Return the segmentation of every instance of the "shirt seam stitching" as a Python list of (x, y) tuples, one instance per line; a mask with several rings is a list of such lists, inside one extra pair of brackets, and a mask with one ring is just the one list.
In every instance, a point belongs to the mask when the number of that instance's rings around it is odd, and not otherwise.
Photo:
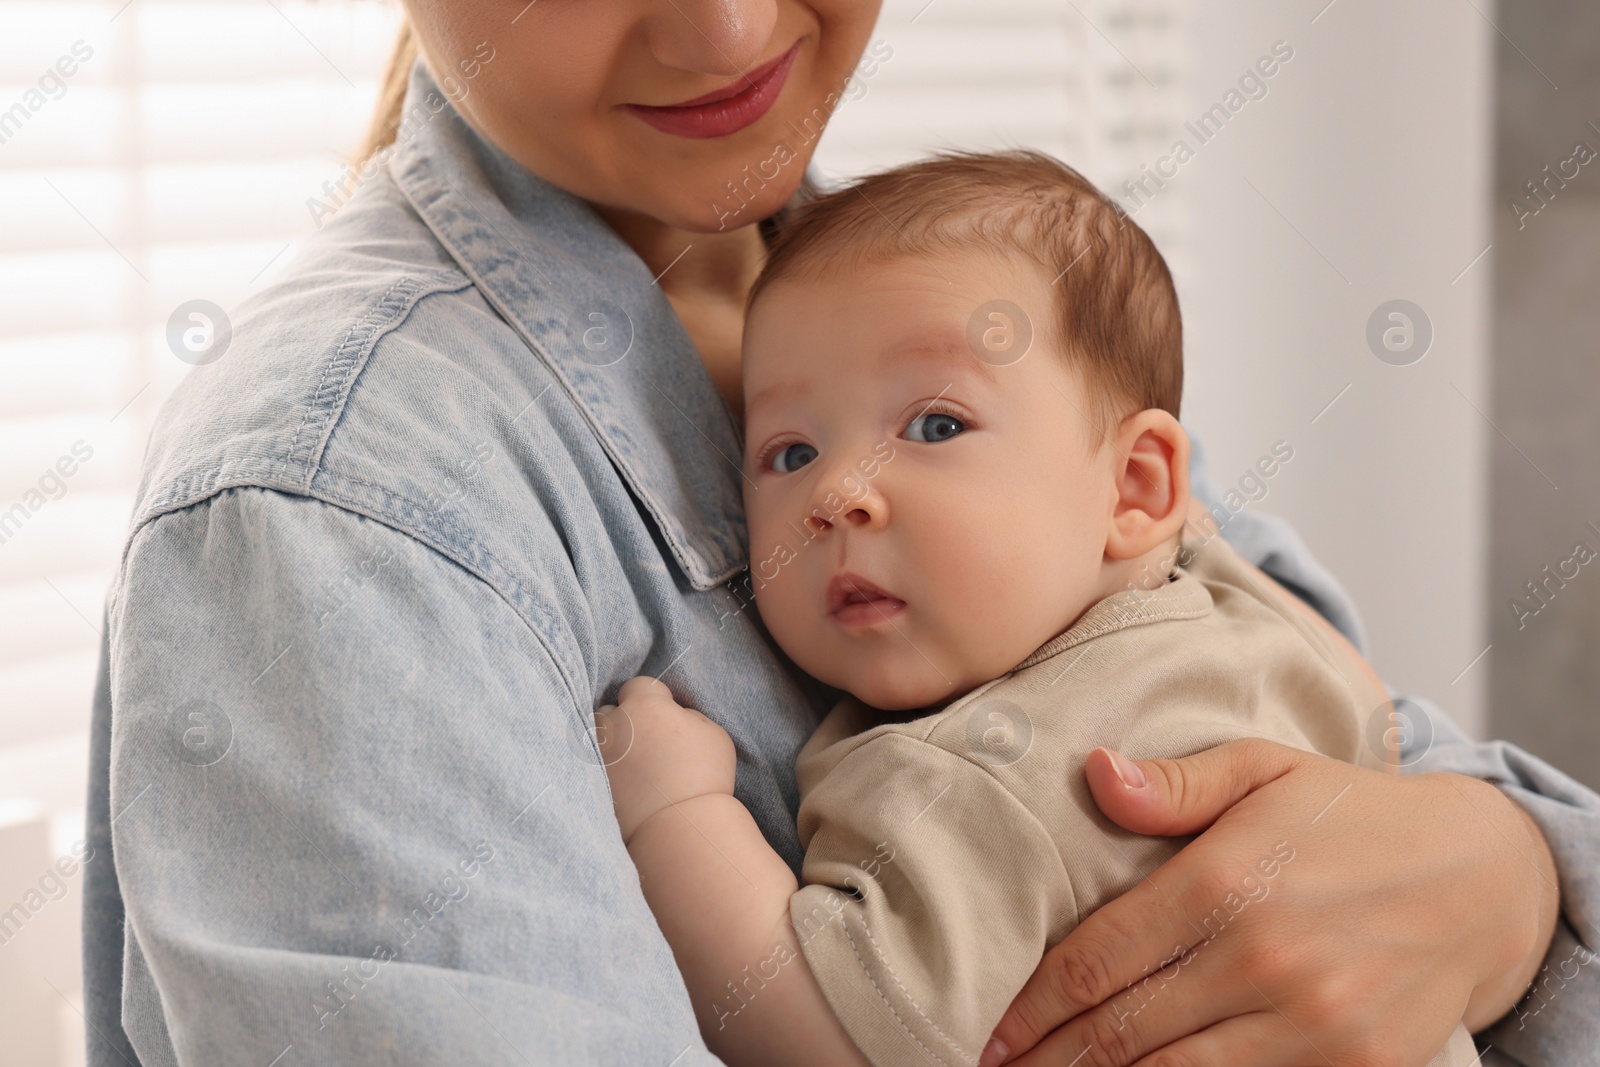
[[(380, 523), (469, 575), (489, 589), (510, 608), (534, 636), (566, 687), (576, 707), (583, 709), (591, 699), (579, 693), (572, 675), (547, 634), (534, 621), (549, 626), (549, 618), (534, 619), (510, 591), (484, 573), (485, 569), (461, 558), (460, 547), (445, 540), (421, 535), (425, 533), (402, 523), (399, 517), (376, 505), (364, 510), (356, 499), (342, 500), (321, 492), (246, 482), (217, 487), (140, 519), (130, 532), (119, 563), (119, 573), (125, 565), (134, 540), (147, 528), (166, 515), (208, 503), (223, 492), (235, 489), (250, 489), (309, 499), (344, 512)], [(391, 490), (345, 476), (325, 473), (321, 482), (345, 480), (371, 488), (392, 499), (409, 502)], [(468, 535), (462, 539), (497, 570), (510, 574), (479, 540)]]
[(1153, 613), (1141, 613), (1137, 615), (1103, 623), (1097, 623), (1072, 636), (1071, 629), (1060, 637), (1073, 636), (1070, 640), (1042, 655), (1037, 650), (1007, 673), (1012, 674), (1048, 661), (1063, 653), (1100, 637), (1171, 618), (1192, 618), (1203, 617), (1211, 609), (1178, 608), (1177, 606), (1199, 598), (1207, 592), (1203, 589), (1186, 592), (1182, 597), (1168, 599), (1165, 603), (1169, 606), (1169, 610)]
[[(976, 1059), (962, 1045), (946, 1034), (920, 1006), (905, 984), (900, 978), (888, 958), (872, 935), (865, 913), (857, 915), (861, 923), (862, 930), (867, 940), (891, 977), (919, 1016), (926, 1022), (935, 1033), (964, 1059)], [(866, 964), (856, 946), (847, 923), (842, 927), (864, 969)]]
[[(325, 362), (316, 387), (307, 401), (298, 424), (276, 472), (277, 477), (285, 477), (295, 461), (299, 441), (315, 414), (325, 425), (319, 442), (306, 456), (303, 472), (294, 479), (308, 488), (318, 472), (329, 434), (343, 411), (351, 389), (365, 367), (367, 358), (383, 336), (403, 323), (416, 304), (430, 295), (460, 291), (473, 284), (460, 270), (446, 268), (423, 277), (404, 275), (392, 283), (364, 314), (354, 321), (344, 337)], [(339, 376), (331, 386), (329, 379), (334, 373)]]
[[(947, 1060), (926, 1045), (909, 1026), (886, 995), (872, 974), (870, 968), (860, 952), (846, 920), (841, 927), (847, 942), (850, 946), (865, 976), (880, 1000), (888, 1010), (903, 1033), (921, 1050), (942, 1065), (947, 1065)], [(916, 1004), (915, 1000), (906, 992), (907, 998), (926, 1022), (932, 1023)], [(885, 967), (894, 975), (892, 967), (884, 960)], [(865, 929), (866, 923), (864, 915), (859, 917)], [(955, 1042), (949, 1042), (958, 1050), (965, 1054)], [(903, 983), (900, 987), (904, 993)], [(900, 982), (896, 976), (897, 985)], [(939, 1030), (935, 1024), (934, 1029)]]

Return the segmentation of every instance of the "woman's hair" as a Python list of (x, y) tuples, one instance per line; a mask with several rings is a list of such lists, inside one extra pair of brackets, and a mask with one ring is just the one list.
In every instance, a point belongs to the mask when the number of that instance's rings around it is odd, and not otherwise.
[(994, 153), (947, 152), (869, 176), (802, 205), (779, 225), (776, 240), (748, 298), (751, 304), (771, 285), (783, 279), (817, 280), (841, 269), (978, 249), (1035, 263), (1051, 281), (1051, 332), (1063, 353), (1088, 376), (1103, 418), (1114, 422), (1131, 411), (1158, 408), (1178, 416), (1183, 376), (1181, 320), (1175, 288), (1165, 262), (1151, 240), (1123, 210), (1074, 169), (1041, 152), (1014, 150)]
[(397, 38), (385, 70), (375, 111), (356, 155), (357, 172), (380, 150), (394, 143), (402, 116), (402, 107), (407, 88), (409, 74), (418, 54), (418, 46), (408, 19), (402, 13)]

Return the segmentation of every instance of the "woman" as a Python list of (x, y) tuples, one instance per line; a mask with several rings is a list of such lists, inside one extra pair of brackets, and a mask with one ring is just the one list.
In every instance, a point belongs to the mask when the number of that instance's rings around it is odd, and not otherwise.
[[(798, 868), (792, 758), (832, 696), (785, 662), (766, 639), (742, 585), (738, 353), (743, 298), (765, 252), (758, 226), (797, 190), (815, 138), (865, 49), (877, 6), (860, 0), (628, 0), (602, 4), (411, 1), (407, 11), (425, 62), (401, 47), (377, 142), (385, 161), (346, 184), (354, 193), (281, 281), (241, 310), (227, 358), (192, 375), (165, 409), (151, 444), (124, 562), (113, 591), (95, 735), (85, 947), (92, 1064), (533, 1062), (679, 1065), (712, 1062), (616, 830), (589, 716), (630, 675), (652, 673), (728, 729), (740, 747), (739, 793), (777, 849)], [(1191, 833), (1227, 816), (1150, 881), (1100, 913), (1048, 956), (997, 1035), (1008, 1051), (1058, 1063), (1129, 1064), (1166, 1045), (1193, 1064), (1271, 1064), (1321, 1053), (1336, 1062), (1420, 1062), (1463, 1013), (1479, 1028), (1505, 1013), (1544, 960), (1575, 944), (1565, 926), (1551, 945), (1558, 901), (1550, 847), (1570, 875), (1597, 837), (1594, 798), (1514, 749), (1435, 744), (1456, 768), (1506, 781), (1504, 790), (1455, 774), (1390, 779), (1265, 744), (1146, 765), (1145, 786), (1096, 783), (1107, 814), (1140, 832)], [(1185, 916), (1209, 911), (1255, 852), (1287, 838), (1298, 849), (1293, 872), (1162, 988), (1158, 1010), (1130, 1011), (1124, 988), (1197, 939)], [(1285, 529), (1241, 517), (1225, 531), (1243, 551), (1353, 633), (1341, 596)], [(1555, 999), (1540, 1022), (1497, 1042), (1533, 1062), (1594, 1044), (1594, 1022)]]

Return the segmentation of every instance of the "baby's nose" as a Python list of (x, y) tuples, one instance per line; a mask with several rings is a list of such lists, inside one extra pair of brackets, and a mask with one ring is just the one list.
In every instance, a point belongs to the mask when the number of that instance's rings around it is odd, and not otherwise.
[(846, 501), (842, 508), (831, 509), (823, 505), (814, 507), (804, 521), (806, 526), (816, 535), (831, 530), (837, 525), (859, 529), (870, 529), (882, 527), (887, 521), (888, 510), (886, 501), (878, 493), (869, 493), (858, 501)]

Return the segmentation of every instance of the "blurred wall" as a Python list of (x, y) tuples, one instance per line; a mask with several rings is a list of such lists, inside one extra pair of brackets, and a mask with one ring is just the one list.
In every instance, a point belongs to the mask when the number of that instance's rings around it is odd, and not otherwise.
[(1494, 648), (1489, 660), (1491, 730), (1540, 754), (1595, 789), (1600, 787), (1600, 723), (1593, 696), (1600, 688), (1600, 562), (1583, 563), (1589, 552), (1600, 553), (1600, 394), (1600, 282), (1600, 9), (1586, 0), (1527, 0), (1501, 6), (1495, 64), (1497, 74), (1494, 286), (1494, 420), (1521, 451), (1495, 449), (1491, 467), (1491, 560), (1488, 572), (1488, 604)]
[[(1192, 184), (1192, 271), (1182, 288), (1189, 364), (1185, 419), (1210, 445), (1212, 472), (1224, 483), (1236, 482), (1280, 439), (1295, 450), (1255, 508), (1287, 516), (1355, 597), (1367, 625), (1376, 666), (1391, 685), (1434, 699), (1472, 733), (1485, 730), (1486, 632), (1484, 581), (1488, 460), (1506, 447), (1489, 423), (1489, 223), (1492, 56), (1491, 6), (1437, 0), (1397, 6), (1372, 0), (1199, 0), (1195, 6), (1194, 113), (1208, 109), (1281, 39), (1294, 50), (1260, 99), (1249, 100), (1173, 179)], [(1399, 321), (1382, 314), (1376, 338), (1369, 340), (1369, 319), (1396, 298), (1418, 306)]]

